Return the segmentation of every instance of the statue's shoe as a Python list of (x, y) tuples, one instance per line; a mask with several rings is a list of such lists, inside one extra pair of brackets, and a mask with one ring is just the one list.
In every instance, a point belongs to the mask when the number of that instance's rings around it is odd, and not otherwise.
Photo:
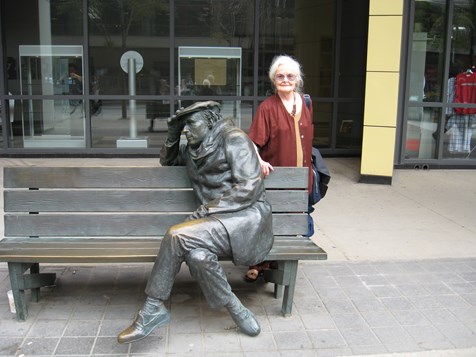
[(138, 341), (146, 337), (151, 333), (157, 328), (162, 326), (166, 324), (170, 321), (170, 314), (164, 306), (158, 312), (150, 314), (145, 313), (141, 310), (131, 326), (127, 328), (118, 335), (117, 339), (119, 343), (130, 343)]
[(233, 320), (242, 332), (249, 336), (256, 336), (261, 332), (260, 326), (254, 314), (250, 310), (246, 308), (242, 305), (238, 312), (233, 311), (233, 312), (229, 310), (231, 316)]

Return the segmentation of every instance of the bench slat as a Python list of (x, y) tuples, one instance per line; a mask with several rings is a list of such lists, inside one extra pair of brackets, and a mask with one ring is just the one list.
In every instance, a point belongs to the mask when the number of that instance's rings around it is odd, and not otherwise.
[[(21, 190), (4, 191), (4, 212), (119, 212), (190, 212), (196, 209), (199, 205), (193, 190), (134, 190), (129, 189), (125, 190)], [(267, 190), (267, 197), (273, 208), (273, 212), (301, 212), (306, 211), (308, 198), (307, 191), (293, 190), (281, 190), (277, 191)]]
[[(50, 236), (54, 237), (81, 236), (154, 236), (163, 235), (170, 226), (182, 222), (188, 216), (183, 214), (106, 214), (24, 214), (6, 213), (4, 217), (5, 229), (5, 236), (9, 237), (20, 236)], [(273, 231), (275, 235), (307, 235), (307, 213), (299, 214), (275, 213), (273, 217)]]
[[(93, 262), (109, 263), (114, 262), (154, 262), (160, 245), (160, 239), (129, 239), (125, 240), (111, 239), (77, 239), (73, 242), (69, 239), (41, 239), (41, 242), (23, 241), (19, 239), (7, 239), (1, 243), (3, 247), (0, 253), (0, 261), (20, 262), (61, 263), (65, 261), (78, 263)], [(280, 259), (306, 259), (326, 259), (326, 253), (306, 237), (293, 237), (295, 243), (292, 247), (287, 244), (283, 245), (278, 238), (275, 243), (267, 259), (275, 260)]]
[[(184, 167), (173, 167), (166, 167), (4, 167), (4, 188), (127, 188), (189, 188), (190, 184)], [(265, 179), (265, 186), (271, 188), (307, 188), (307, 168), (285, 167), (278, 167)]]

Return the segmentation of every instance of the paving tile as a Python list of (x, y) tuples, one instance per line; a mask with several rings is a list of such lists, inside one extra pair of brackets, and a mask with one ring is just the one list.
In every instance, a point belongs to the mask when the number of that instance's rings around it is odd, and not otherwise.
[[(115, 337), (132, 323), (132, 319), (122, 319), (124, 320), (117, 319), (112, 320), (90, 321), (86, 321), (87, 322), (100, 324), (99, 329), (97, 335), (103, 337)], [(75, 323), (75, 320), (71, 321)], [(84, 323), (85, 321), (80, 321)]]
[(424, 284), (422, 285), (430, 294), (435, 295), (453, 294), (453, 291), (444, 283), (440, 282), (431, 284)]
[(318, 352), (318, 356), (321, 357), (339, 357), (353, 355), (351, 348), (347, 348), (341, 347), (343, 348), (337, 348), (319, 349)]
[(350, 328), (364, 328), (368, 325), (367, 324), (366, 322), (359, 313), (353, 313), (349, 314), (331, 314), (332, 319), (334, 320), (335, 324), (339, 329)]
[(447, 324), (436, 324), (435, 327), (455, 346), (459, 348), (463, 348), (476, 347), (476, 331), (473, 331), (462, 323), (451, 323)]
[(476, 293), (472, 293), (468, 294), (461, 294), (461, 297), (467, 301), (470, 304), (474, 307), (476, 307)]
[(299, 349), (301, 350), (281, 350), (280, 353), (280, 357), (314, 357), (318, 356), (317, 351), (311, 349), (309, 350), (305, 350)]
[(378, 274), (378, 272), (375, 268), (375, 267), (370, 264), (358, 263), (352, 263), (348, 265), (348, 268), (351, 269), (354, 274), (358, 276), (369, 275), (374, 275)]
[(388, 311), (380, 311), (370, 311), (362, 312), (361, 314), (363, 318), (370, 327), (376, 327), (395, 326), (399, 324), (392, 314)]
[(251, 356), (250, 352), (260, 352), (262, 357), (264, 351), (267, 357), (268, 355), (272, 356), (276, 351), (279, 357), (279, 352), (276, 346), (274, 337), (272, 333), (266, 333), (261, 332), (259, 336), (255, 337), (251, 337), (240, 333), (238, 336), (242, 350), (246, 356)]
[(181, 334), (177, 333), (175, 334), (170, 334), (169, 337), (168, 344), (166, 352), (171, 353), (199, 352), (203, 352), (204, 350), (203, 342), (201, 333), (191, 333)]
[(130, 344), (130, 353), (133, 354), (141, 354), (139, 355), (148, 354), (155, 355), (166, 352), (166, 340), (165, 336), (161, 335), (160, 336), (154, 335), (149, 335), (148, 337), (136, 343)]
[(316, 296), (317, 297), (313, 297), (300, 299), (298, 301), (294, 300), (294, 303), (298, 312), (302, 315), (304, 314), (315, 313), (322, 312), (320, 311), (325, 311), (325, 307), (322, 301)]
[(367, 346), (352, 346), (351, 349), (353, 354), (356, 355), (362, 356), (363, 355), (373, 355), (384, 354), (388, 352), (386, 348), (382, 345), (378, 344), (379, 345)]
[(92, 355), (111, 354), (123, 354), (128, 353), (129, 348), (129, 344), (121, 344), (117, 343), (116, 337), (98, 337), (93, 348)]
[(451, 323), (456, 322), (458, 321), (454, 314), (452, 314), (449, 310), (445, 309), (426, 309), (424, 310), (420, 310), (425, 316), (430, 321), (435, 324), (442, 323)]
[(238, 333), (234, 332), (214, 333), (205, 333), (204, 336), (205, 353), (232, 352), (240, 352), (242, 351), (239, 337)]
[(449, 310), (452, 314), (456, 316), (459, 321), (466, 322), (476, 321), (476, 309), (473, 307), (454, 308), (450, 307)]
[(467, 282), (447, 282), (446, 284), (454, 293), (459, 294), (466, 294), (475, 293), (476, 291), (476, 286), (471, 283)]
[(17, 337), (6, 337), (2, 336), (1, 338), (0, 336), (0, 356), (18, 356), (17, 352), (18, 352), (20, 346), (23, 340), (23, 338)]
[(359, 277), (363, 284), (368, 287), (373, 286), (385, 286), (389, 284), (389, 282), (387, 279), (387, 277), (382, 274), (377, 274), (379, 275), (369, 275), (361, 276)]
[(381, 342), (385, 345), (401, 344), (402, 346), (406, 345), (410, 346), (415, 344), (413, 340), (408, 333), (403, 327), (397, 326), (397, 327), (394, 326), (390, 327), (373, 327), (372, 330), (376, 335)]
[(371, 329), (363, 326), (363, 327), (346, 329), (340, 329), (341, 334), (349, 346), (357, 346), (376, 345), (380, 343)]
[(88, 305), (78, 304), (75, 308), (71, 315), (71, 318), (77, 320), (97, 320), (102, 319), (104, 313), (106, 309), (106, 305)]
[(436, 295), (435, 297), (441, 305), (445, 307), (445, 308), (470, 307), (470, 304), (458, 295)]
[(310, 349), (312, 348), (312, 344), (308, 336), (305, 331), (290, 331), (288, 332), (275, 332), (273, 333), (276, 344), (279, 350), (289, 350)]
[(28, 338), (24, 340), (18, 352), (19, 356), (22, 354), (26, 356), (31, 355), (53, 355), (54, 352), (59, 341), (59, 338), (46, 338), (40, 337), (42, 338)]
[(442, 333), (437, 330), (434, 326), (427, 325), (423, 326), (404, 326), (405, 330), (410, 334), (419, 347), (426, 350), (439, 349), (447, 349), (455, 347), (451, 342), (444, 337)]
[(334, 300), (324, 301), (325, 306), (331, 314), (332, 313), (336, 314), (341, 313), (353, 313), (357, 312), (357, 310), (349, 299), (332, 299)]
[(55, 354), (58, 355), (65, 355), (69, 356), (78, 355), (89, 355), (95, 340), (95, 338), (91, 337), (62, 337), (56, 349)]
[(380, 298), (380, 301), (390, 310), (409, 310), (415, 308), (412, 302), (409, 298), (405, 297), (401, 296), (403, 297), (386, 297)]
[(357, 297), (359, 298), (355, 299), (351, 297), (352, 302), (357, 309), (357, 310), (361, 312), (370, 311), (384, 310), (387, 309), (385, 305), (378, 299), (374, 297), (368, 298), (363, 298)]
[(337, 276), (354, 275), (353, 271), (346, 265), (344, 264), (339, 264), (329, 263), (329, 262), (324, 264), (325, 267), (329, 274), (333, 276)]
[(395, 262), (377, 262), (372, 264), (372, 265), (379, 273), (386, 274), (396, 274), (403, 273), (404, 269), (401, 263)]
[(441, 308), (443, 307), (440, 301), (434, 296), (430, 295), (425, 295), (427, 296), (416, 296), (408, 297), (408, 299), (411, 303), (414, 306), (418, 309), (434, 309)]
[(81, 337), (92, 336), (96, 336), (99, 330), (100, 322), (98, 321), (88, 320), (84, 321), (80, 320), (72, 320), (68, 322), (68, 323), (64, 332), (64, 336), (76, 336)]
[(33, 324), (28, 333), (28, 337), (60, 337), (62, 336), (68, 321), (69, 320), (61, 320), (57, 319), (51, 320), (45, 320), (37, 319)]
[(292, 314), (294, 315), (288, 317), (278, 316), (269, 316), (268, 318), (271, 328), (272, 332), (283, 331), (303, 331), (304, 327), (301, 318), (296, 314)]
[(397, 321), (402, 325), (430, 325), (431, 323), (422, 313), (417, 310), (399, 310), (397, 311), (392, 311), (392, 313)]
[(423, 296), (429, 295), (429, 291), (426, 290), (423, 285), (419, 284), (398, 284), (397, 287), (403, 295), (408, 296), (406, 297)]
[(319, 349), (327, 349), (336, 348), (347, 347), (347, 344), (343, 338), (339, 330), (319, 329), (321, 330), (314, 330), (308, 331), (308, 335), (312, 343), (313, 348)]
[(348, 295), (347, 294), (342, 288), (338, 287), (336, 288), (325, 288), (318, 290), (318, 293), (319, 297), (324, 304), (329, 301), (335, 301), (333, 300), (344, 299), (342, 300), (348, 299)]
[(335, 323), (333, 319), (329, 313), (325, 312), (321, 312), (313, 314), (307, 314), (301, 315), (301, 319), (303, 323), (305, 329), (309, 330), (320, 329), (335, 329), (336, 327)]

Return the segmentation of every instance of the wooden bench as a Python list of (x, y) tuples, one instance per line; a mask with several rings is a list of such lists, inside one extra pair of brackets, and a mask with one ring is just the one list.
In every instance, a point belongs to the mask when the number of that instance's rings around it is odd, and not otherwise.
[[(170, 226), (184, 220), (198, 205), (183, 167), (5, 167), (4, 172), (4, 237), (0, 242), (0, 261), (7, 262), (18, 320), (24, 320), (28, 317), (25, 290), (30, 289), (32, 301), (39, 301), (40, 287), (54, 285), (56, 275), (51, 273), (40, 273), (39, 263), (96, 263), (153, 262), (158, 252), (161, 237)], [(327, 254), (307, 237), (307, 168), (277, 168), (265, 181), (268, 198), (273, 208), (273, 228), (276, 240), (267, 260), (278, 260), (278, 269), (265, 271), (265, 279), (275, 284), (275, 298), (283, 296), (282, 313), (287, 317), (291, 312), (298, 264), (299, 260), (327, 259)]]

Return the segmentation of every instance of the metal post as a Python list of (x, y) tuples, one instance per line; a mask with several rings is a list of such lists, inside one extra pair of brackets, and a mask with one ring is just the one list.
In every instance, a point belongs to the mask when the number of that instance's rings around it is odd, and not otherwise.
[[(134, 58), (129, 58), (128, 62), (129, 96), (136, 96), (136, 62)], [(136, 99), (129, 99), (130, 122), (130, 138), (134, 139), (137, 138), (136, 112)]]

